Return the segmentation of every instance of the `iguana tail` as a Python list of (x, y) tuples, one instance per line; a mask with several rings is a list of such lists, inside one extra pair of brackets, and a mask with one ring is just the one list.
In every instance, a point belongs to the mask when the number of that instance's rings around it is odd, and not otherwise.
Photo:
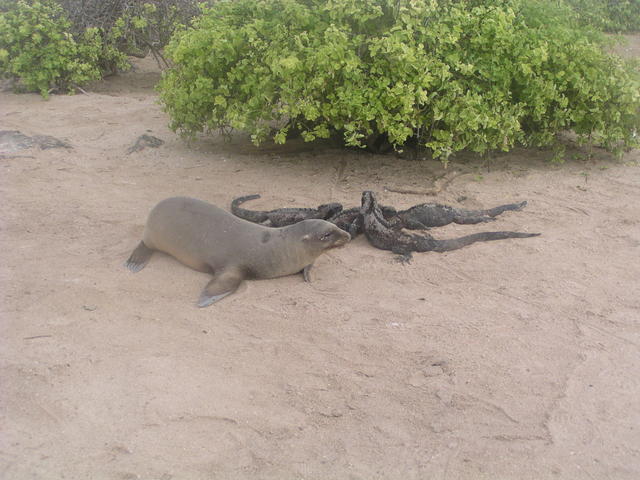
[(490, 241), (513, 238), (525, 238), (539, 236), (539, 233), (528, 233), (505, 231), (499, 231), (497, 232), (482, 232), (469, 235), (454, 239), (450, 239), (442, 240), (432, 239), (434, 247), (433, 246), (432, 251), (441, 252), (456, 250), (474, 243), (482, 241)]
[(527, 205), (527, 201), (522, 201), (524, 202), (503, 205), (492, 208), (485, 211), (484, 213), (490, 217), (494, 217), (506, 211), (517, 211), (523, 209)]
[(258, 194), (248, 195), (235, 198), (231, 203), (231, 212), (236, 216), (254, 223), (262, 223), (268, 220), (267, 212), (261, 211), (253, 211), (244, 209), (239, 207), (239, 205), (247, 201), (260, 198), (262, 197)]

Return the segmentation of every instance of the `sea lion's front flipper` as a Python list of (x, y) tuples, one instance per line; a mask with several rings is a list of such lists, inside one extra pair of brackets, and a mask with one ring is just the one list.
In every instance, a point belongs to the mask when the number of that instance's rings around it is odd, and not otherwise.
[(313, 264), (309, 264), (311, 265), (308, 265), (302, 270), (303, 276), (305, 282), (311, 282), (310, 276), (310, 272), (313, 266)]
[(143, 269), (146, 264), (153, 253), (153, 250), (149, 248), (141, 241), (138, 245), (133, 251), (128, 260), (126, 261), (125, 266), (131, 271), (135, 273)]
[(214, 278), (209, 282), (200, 295), (197, 306), (201, 308), (206, 307), (219, 300), (233, 293), (239, 286), (243, 279), (243, 278), (237, 271), (224, 271), (219, 274), (214, 275)]

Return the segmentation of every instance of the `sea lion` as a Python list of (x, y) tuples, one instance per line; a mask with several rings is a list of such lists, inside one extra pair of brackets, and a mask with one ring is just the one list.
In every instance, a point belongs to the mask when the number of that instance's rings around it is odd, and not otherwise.
[(309, 281), (309, 272), (316, 258), (326, 250), (344, 245), (350, 240), (350, 235), (327, 221), (316, 219), (305, 220), (290, 226), (279, 228), (264, 227), (239, 218), (224, 210), (201, 200), (185, 197), (173, 197), (161, 201), (150, 212), (142, 239), (125, 264), (133, 272), (138, 272), (145, 266), (154, 250), (162, 251), (174, 257), (182, 263), (200, 272), (212, 273), (213, 277), (204, 289), (198, 301), (198, 307), (205, 307), (234, 292), (244, 279), (268, 279), (302, 272), (305, 280)]

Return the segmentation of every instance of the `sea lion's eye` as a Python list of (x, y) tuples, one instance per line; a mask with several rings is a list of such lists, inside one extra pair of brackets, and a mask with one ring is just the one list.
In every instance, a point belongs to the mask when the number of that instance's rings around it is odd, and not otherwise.
[(332, 232), (328, 232), (324, 234), (320, 237), (321, 240), (325, 240), (329, 239), (332, 235)]

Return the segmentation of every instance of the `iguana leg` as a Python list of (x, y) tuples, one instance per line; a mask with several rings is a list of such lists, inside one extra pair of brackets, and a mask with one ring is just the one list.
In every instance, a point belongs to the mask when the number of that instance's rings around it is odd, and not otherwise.
[(412, 252), (400, 247), (394, 247), (391, 251), (397, 255), (396, 261), (405, 265), (410, 264), (413, 258)]
[(403, 227), (412, 230), (427, 230), (430, 228), (417, 220), (407, 220), (404, 225), (401, 226)]
[(355, 238), (362, 230), (362, 223), (363, 223), (361, 214), (349, 225), (348, 229), (348, 233), (352, 236), (350, 237)]

